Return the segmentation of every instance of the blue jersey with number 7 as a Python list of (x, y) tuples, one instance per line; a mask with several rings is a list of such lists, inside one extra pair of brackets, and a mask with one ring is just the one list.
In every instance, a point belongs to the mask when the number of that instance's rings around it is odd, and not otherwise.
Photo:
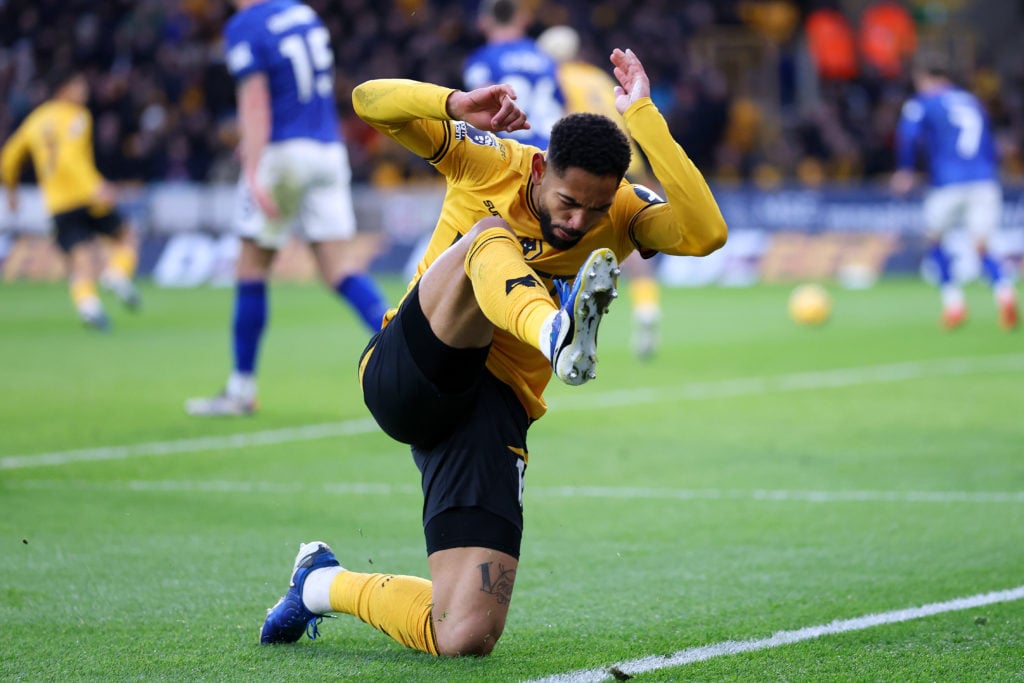
[(904, 103), (897, 129), (896, 148), (898, 169), (913, 169), (917, 153), (922, 152), (927, 158), (931, 185), (938, 186), (977, 181), (998, 179), (998, 165), (996, 149), (988, 116), (977, 98), (960, 88), (947, 87), (936, 91), (920, 94)]
[(328, 142), (340, 139), (334, 99), (334, 61), (329, 32), (311, 8), (295, 0), (268, 0), (239, 11), (230, 19), (225, 29), (227, 68), (237, 83), (253, 73), (262, 72), (267, 78), (271, 102), (272, 122), (270, 142), (302, 138)]

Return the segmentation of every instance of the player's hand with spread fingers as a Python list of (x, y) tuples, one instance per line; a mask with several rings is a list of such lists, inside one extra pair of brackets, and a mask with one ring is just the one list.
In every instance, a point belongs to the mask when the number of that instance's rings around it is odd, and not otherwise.
[(462, 120), (481, 130), (497, 132), (511, 132), (530, 128), (526, 115), (515, 103), (516, 94), (509, 85), (497, 84), (479, 88), (469, 92), (457, 91), (452, 92), (447, 101), (446, 110), (453, 120)]
[(620, 85), (615, 87), (616, 107), (620, 114), (624, 114), (627, 109), (635, 102), (643, 98), (650, 97), (650, 81), (639, 59), (631, 49), (622, 50), (617, 48), (611, 54), (610, 59), (614, 66), (614, 74)]

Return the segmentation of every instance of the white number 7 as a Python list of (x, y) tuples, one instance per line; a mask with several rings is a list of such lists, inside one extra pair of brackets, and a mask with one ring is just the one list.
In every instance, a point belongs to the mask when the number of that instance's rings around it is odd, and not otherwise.
[(972, 158), (978, 150), (980, 143), (983, 125), (982, 115), (975, 108), (969, 105), (955, 103), (950, 106), (949, 113), (949, 121), (958, 128), (958, 134), (956, 142), (956, 148), (959, 155), (965, 158)]

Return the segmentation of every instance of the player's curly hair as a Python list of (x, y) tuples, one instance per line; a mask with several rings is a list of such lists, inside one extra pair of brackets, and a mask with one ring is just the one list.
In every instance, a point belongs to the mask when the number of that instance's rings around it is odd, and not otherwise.
[(630, 164), (631, 152), (628, 140), (617, 124), (606, 116), (590, 113), (573, 113), (559, 120), (552, 128), (546, 161), (559, 173), (571, 167), (579, 168), (597, 176), (614, 176), (622, 180)]

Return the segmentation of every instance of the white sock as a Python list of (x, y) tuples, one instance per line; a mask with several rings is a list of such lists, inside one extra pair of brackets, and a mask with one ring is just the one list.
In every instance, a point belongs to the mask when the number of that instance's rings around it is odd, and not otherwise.
[(994, 293), (996, 301), (999, 304), (1015, 302), (1016, 294), (1012, 283), (1004, 280), (997, 283), (994, 288)]
[(90, 297), (80, 301), (77, 307), (79, 314), (86, 317), (96, 317), (103, 313), (103, 307), (99, 298), (95, 297)]
[(235, 371), (229, 376), (226, 388), (228, 395), (238, 397), (247, 400), (251, 400), (255, 398), (257, 389), (255, 376), (251, 374), (241, 373)]
[(538, 347), (549, 361), (551, 360), (550, 356), (551, 346), (550, 340), (551, 336), (551, 331), (555, 318), (561, 312), (561, 308), (552, 312), (544, 321), (542, 325), (538, 342)]
[(303, 586), (302, 599), (304, 606), (313, 613), (319, 615), (329, 613), (333, 611), (330, 601), (330, 587), (335, 577), (346, 569), (339, 566), (318, 568), (309, 573)]
[(944, 285), (941, 290), (942, 303), (945, 308), (961, 308), (965, 305), (963, 292), (958, 285)]
[(652, 325), (656, 323), (660, 320), (660, 307), (656, 304), (648, 304), (635, 305), (633, 312), (634, 322), (643, 325)]

